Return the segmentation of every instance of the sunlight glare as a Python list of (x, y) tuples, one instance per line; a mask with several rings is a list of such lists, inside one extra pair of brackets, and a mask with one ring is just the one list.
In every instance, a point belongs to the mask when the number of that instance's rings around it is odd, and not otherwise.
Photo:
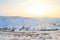
[(44, 15), (48, 13), (49, 11), (47, 6), (45, 5), (36, 5), (38, 6), (30, 7), (27, 12), (34, 15)]

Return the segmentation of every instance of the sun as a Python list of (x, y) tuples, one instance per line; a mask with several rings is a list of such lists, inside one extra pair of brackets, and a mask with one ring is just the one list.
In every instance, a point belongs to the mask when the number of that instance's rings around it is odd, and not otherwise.
[(30, 14), (40, 16), (47, 14), (49, 11), (48, 7), (45, 5), (36, 5), (36, 6), (28, 8), (28, 11), (26, 11)]

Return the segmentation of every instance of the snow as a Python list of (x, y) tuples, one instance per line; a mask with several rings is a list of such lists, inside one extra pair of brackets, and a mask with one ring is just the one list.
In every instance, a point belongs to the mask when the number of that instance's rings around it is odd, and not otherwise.
[(16, 16), (0, 16), (0, 28), (5, 28), (3, 27), (10, 28), (12, 29), (13, 27), (17, 29), (14, 30), (19, 31), (19, 28), (23, 27), (21, 26), (30, 27), (32, 29), (33, 28), (37, 29), (35, 28), (39, 29), (38, 28), (40, 29), (45, 26), (46, 29), (52, 29), (50, 28), (57, 29), (55, 28), (60, 29), (60, 18), (28, 18)]
[[(12, 27), (15, 31), (27, 31), (28, 29), (29, 31), (39, 31), (40, 29), (59, 29), (60, 30), (60, 18), (25, 18), (25, 17), (19, 17), (19, 16), (0, 16), (0, 28), (8, 28), (9, 30), (12, 30)], [(58, 36), (59, 34), (58, 35), (53, 35), (53, 34), (51, 34), (52, 36), (49, 37), (44, 37), (44, 38), (17, 38), (17, 37), (14, 38), (14, 37), (2, 37), (2, 36), (0, 36), (0, 40), (60, 40), (60, 36)], [(20, 30), (21, 28), (22, 30)], [(5, 29), (5, 30), (7, 30)], [(0, 33), (2, 33), (0, 32)], [(10, 28), (10, 29), (9, 28)]]

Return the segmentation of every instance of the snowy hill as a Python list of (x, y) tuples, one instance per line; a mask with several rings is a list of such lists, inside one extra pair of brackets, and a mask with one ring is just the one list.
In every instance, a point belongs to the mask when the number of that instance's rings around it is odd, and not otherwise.
[(9, 28), (13, 28), (13, 27), (17, 29), (15, 30), (17, 30), (23, 26), (27, 28), (29, 27), (34, 28), (40, 28), (40, 29), (44, 27), (44, 25), (46, 29), (56, 28), (60, 29), (60, 18), (28, 18), (16, 16), (0, 16), (0, 29), (2, 27), (6, 28), (4, 27)]

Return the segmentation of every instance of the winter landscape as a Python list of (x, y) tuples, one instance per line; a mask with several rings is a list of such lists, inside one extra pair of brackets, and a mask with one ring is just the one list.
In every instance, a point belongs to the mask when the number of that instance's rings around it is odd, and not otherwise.
[(30, 18), (26, 17), (12, 16), (0, 16), (0, 40), (60, 40), (60, 18)]
[(0, 40), (60, 40), (60, 0), (0, 0)]

